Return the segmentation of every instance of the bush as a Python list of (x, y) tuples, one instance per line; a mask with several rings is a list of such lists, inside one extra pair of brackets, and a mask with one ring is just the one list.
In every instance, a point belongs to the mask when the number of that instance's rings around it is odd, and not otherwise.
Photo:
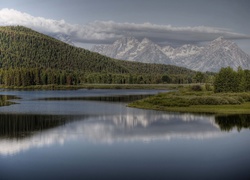
[(241, 100), (237, 98), (239, 97), (224, 97), (226, 101), (227, 99), (229, 105), (230, 104), (240, 104), (242, 103), (238, 100)]
[(220, 97), (210, 96), (202, 96), (204, 97), (200, 96), (202, 97), (195, 97), (190, 99), (190, 103), (193, 105), (218, 105), (229, 104), (229, 102), (225, 99)]
[(192, 87), (191, 85), (191, 90), (194, 91), (202, 91), (202, 87), (199, 85), (193, 85)]
[(210, 84), (206, 83), (205, 85), (205, 89), (208, 91), (213, 91), (213, 88)]
[(241, 93), (237, 96), (239, 96), (244, 99), (244, 101), (248, 102), (249, 100), (250, 102), (250, 94), (248, 93)]

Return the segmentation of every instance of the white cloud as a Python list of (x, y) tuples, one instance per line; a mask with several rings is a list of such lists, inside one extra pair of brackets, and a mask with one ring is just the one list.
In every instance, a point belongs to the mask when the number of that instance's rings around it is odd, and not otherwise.
[(70, 35), (73, 32), (71, 32), (74, 26), (71, 25), (62, 20), (59, 21), (50, 19), (46, 19), (42, 17), (36, 17), (29, 15), (30, 14), (20, 12), (13, 9), (5, 9), (7, 8), (0, 10), (0, 25), (20, 25), (32, 28), (39, 31), (49, 33), (58, 33), (58, 32)]
[(80, 25), (72, 24), (68, 23), (63, 20), (46, 19), (42, 17), (35, 17), (28, 14), (11, 9), (2, 9), (0, 12), (0, 25), (23, 25), (44, 33), (61, 33), (70, 36), (73, 41), (85, 43), (111, 43), (115, 40), (125, 35), (127, 36), (129, 35), (133, 36), (137, 38), (141, 38), (146, 37), (154, 41), (159, 43), (170, 42), (186, 43), (187, 42), (200, 42), (213, 40), (220, 36), (222, 36), (227, 39), (249, 39), (250, 36), (230, 31), (229, 29), (226, 29), (214, 27), (199, 26), (195, 27), (176, 27), (169, 25), (160, 25), (148, 23), (139, 24), (133, 23), (118, 23), (111, 21), (97, 21), (90, 23), (86, 25)]

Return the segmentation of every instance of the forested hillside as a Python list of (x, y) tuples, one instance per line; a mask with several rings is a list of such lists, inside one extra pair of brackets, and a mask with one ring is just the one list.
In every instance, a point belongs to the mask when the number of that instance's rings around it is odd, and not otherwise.
[(108, 57), (80, 48), (74, 47), (52, 38), (22, 26), (10, 26), (6, 27), (0, 27), (0, 84), (11, 86), (43, 85), (46, 84), (65, 84), (96, 83), (117, 83), (122, 84), (127, 83), (160, 83), (164, 82), (169, 83), (190, 83), (194, 81), (195, 72), (187, 69), (168, 65), (138, 63), (112, 59)]

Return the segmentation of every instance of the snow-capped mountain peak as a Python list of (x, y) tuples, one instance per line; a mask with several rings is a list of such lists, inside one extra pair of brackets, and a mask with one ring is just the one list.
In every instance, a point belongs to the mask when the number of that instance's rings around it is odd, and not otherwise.
[(168, 46), (161, 47), (149, 39), (145, 38), (141, 41), (138, 40), (132, 37), (124, 37), (119, 39), (110, 45), (96, 45), (91, 50), (114, 58), (127, 60), (144, 62), (151, 63), (157, 63), (170, 64), (184, 67), (198, 71), (218, 71), (221, 67), (225, 67), (230, 66), (236, 70), (240, 65), (244, 69), (250, 69), (250, 57), (239, 48), (235, 42), (226, 39), (222, 37), (220, 37), (202, 46), (188, 44), (175, 48)]
[(162, 48), (162, 51), (171, 59), (176, 59), (182, 57), (186, 57), (197, 54), (204, 48), (202, 47), (201, 47), (189, 44), (185, 44), (187, 45), (184, 45), (180, 47), (174, 48), (170, 46), (166, 46)]
[(159, 63), (163, 63), (167, 61), (170, 63), (169, 58), (161, 51), (161, 47), (156, 44), (147, 38), (144, 38), (141, 42), (138, 40), (132, 37), (124, 37), (120, 39), (119, 39), (113, 43), (114, 44), (108, 45), (94, 46), (91, 50), (107, 56), (109, 56), (113, 58), (120, 59), (135, 61), (146, 62), (151, 63), (149, 62)]
[(143, 41), (142, 39), (141, 44), (146, 44), (144, 45), (148, 44), (152, 44), (153, 42), (147, 38), (143, 38)]
[(213, 42), (215, 42), (218, 41), (216, 42), (223, 41), (225, 40), (223, 36), (221, 36), (219, 37), (212, 41)]
[(188, 67), (194, 70), (205, 71), (211, 71), (216, 72), (220, 70), (220, 68), (229, 66), (236, 70), (238, 67), (242, 67), (244, 69), (250, 69), (250, 59), (249, 55), (244, 52), (238, 47), (236, 43), (229, 40), (224, 39), (223, 37), (220, 37), (216, 39), (207, 44), (200, 53), (190, 59), (186, 60), (189, 62)]

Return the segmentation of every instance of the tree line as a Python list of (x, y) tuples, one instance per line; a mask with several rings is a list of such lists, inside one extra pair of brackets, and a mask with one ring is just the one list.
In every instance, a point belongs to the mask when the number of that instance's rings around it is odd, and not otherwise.
[(217, 75), (215, 76), (214, 85), (214, 90), (216, 93), (223, 92), (243, 92), (250, 91), (250, 70), (243, 70), (243, 69), (239, 67), (237, 71), (234, 71), (231, 67), (227, 67), (225, 68), (221, 68), (221, 69)]
[(43, 69), (45, 68), (10, 68), (6, 69), (0, 69), (0, 84), (6, 86), (20, 86), (43, 85), (47, 85), (51, 84), (58, 85), (77, 85), (86, 83), (109, 84), (157, 84), (162, 83), (185, 84), (197, 82), (194, 76), (190, 75), (178, 75), (156, 74), (148, 74), (144, 73), (140, 74), (133, 74), (103, 73), (98, 72), (96, 73), (85, 73), (81, 71), (58, 70), (49, 68)]

